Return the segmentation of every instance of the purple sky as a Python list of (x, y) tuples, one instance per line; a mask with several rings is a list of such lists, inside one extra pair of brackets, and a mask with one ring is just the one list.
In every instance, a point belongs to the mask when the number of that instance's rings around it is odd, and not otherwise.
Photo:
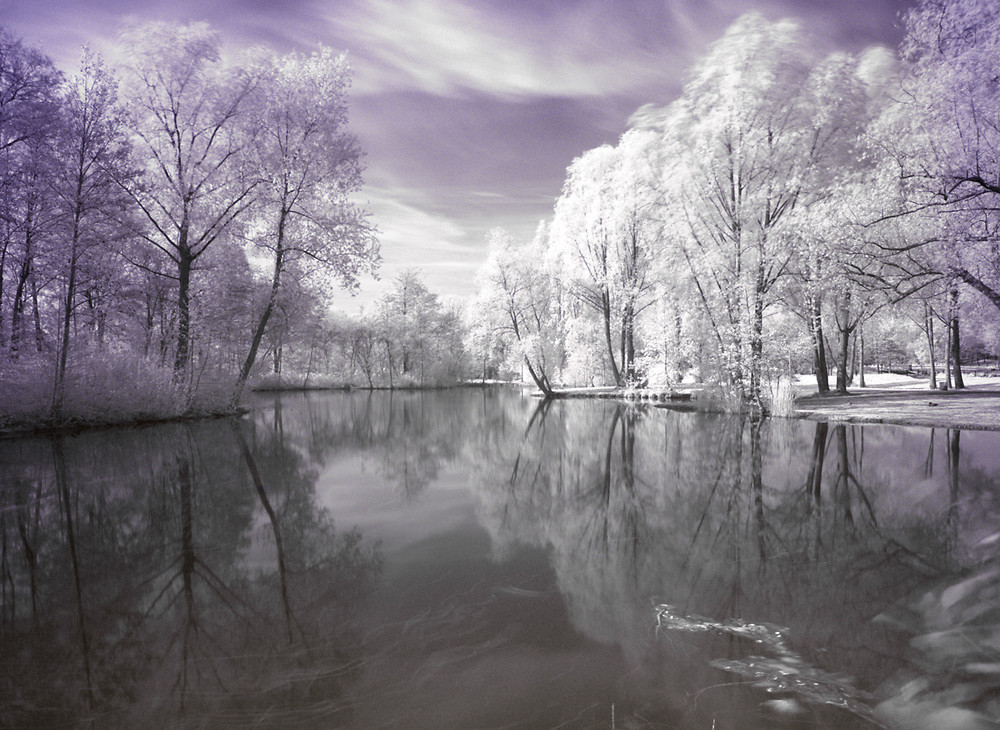
[(664, 103), (677, 96), (686, 68), (742, 13), (756, 9), (769, 18), (795, 17), (829, 47), (855, 51), (877, 43), (894, 47), (901, 37), (899, 14), (913, 3), (905, 0), (562, 0), (0, 0), (0, 23), (48, 53), (62, 70), (74, 69), (83, 43), (108, 53), (123, 22), (148, 20), (207, 21), (234, 47), (264, 42), (279, 50), (310, 51), (320, 43), (349, 53), (354, 71), (351, 126), (367, 152), (366, 187), (360, 199), (369, 201), (381, 234), (383, 265), (380, 282), (365, 280), (359, 297), (337, 296), (337, 307), (354, 312), (367, 303), (402, 269), (417, 268), (430, 288), (443, 296), (472, 294), (474, 273), (484, 258), (486, 230), (502, 225), (519, 237), (530, 237), (539, 221), (549, 216), (570, 161), (589, 148), (616, 141), (632, 112), (645, 103)]

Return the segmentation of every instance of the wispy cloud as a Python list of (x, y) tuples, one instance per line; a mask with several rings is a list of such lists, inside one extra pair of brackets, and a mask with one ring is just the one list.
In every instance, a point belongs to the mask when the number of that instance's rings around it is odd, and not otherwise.
[[(417, 202), (405, 202), (406, 192), (401, 190), (368, 189), (371, 196), (370, 207), (379, 226), (379, 237), (383, 261), (379, 280), (365, 280), (360, 294), (348, 303), (346, 297), (340, 300), (339, 306), (353, 310), (368, 309), (378, 296), (389, 289), (395, 276), (403, 271), (415, 269), (431, 291), (452, 293), (463, 296), (474, 292), (474, 275), (483, 257), (477, 242), (470, 241), (470, 232), (462, 223), (442, 214), (437, 214), (425, 209)], [(414, 191), (411, 197), (420, 198), (419, 192)]]
[(555, 7), (549, 13), (524, 14), (516, 3), (503, 8), (441, 0), (368, 0), (348, 12), (330, 11), (328, 21), (364, 55), (364, 64), (358, 63), (359, 90), (370, 92), (411, 88), (442, 95), (454, 95), (469, 91), (512, 97), (539, 95), (593, 96), (631, 91), (663, 72), (664, 60), (677, 60), (677, 50), (666, 43), (637, 44), (630, 30), (618, 22), (613, 4), (591, 2), (571, 3)]

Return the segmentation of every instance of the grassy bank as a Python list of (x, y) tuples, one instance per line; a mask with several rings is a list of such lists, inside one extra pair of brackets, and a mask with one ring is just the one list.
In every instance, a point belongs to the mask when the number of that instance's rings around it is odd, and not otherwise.
[(42, 358), (23, 357), (15, 363), (6, 363), (0, 374), (0, 434), (11, 435), (47, 431), (71, 431), (90, 428), (208, 417), (235, 413), (228, 405), (233, 380), (198, 372), (179, 382), (171, 369), (146, 359), (139, 359), (121, 354), (102, 352), (99, 356), (79, 357), (68, 371), (62, 406), (57, 412), (53, 407), (54, 382), (51, 365)]

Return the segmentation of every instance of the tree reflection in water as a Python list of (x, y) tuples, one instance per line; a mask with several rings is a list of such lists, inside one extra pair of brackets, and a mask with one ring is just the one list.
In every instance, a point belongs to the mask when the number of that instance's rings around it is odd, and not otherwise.
[[(3, 576), (1, 726), (88, 725), (103, 727), (283, 726), (289, 718), (334, 724), (348, 721), (351, 710), (343, 691), (356, 676), (359, 659), (350, 623), (379, 575), (380, 561), (355, 532), (335, 534), (331, 518), (315, 503), (314, 472), (275, 432), (247, 436), (244, 427), (219, 421), (41, 440), (25, 440), (5, 449), (0, 518)], [(77, 626), (75, 643), (64, 627)]]
[[(0, 443), (0, 725), (191, 726), (501, 726), (767, 728), (778, 722), (766, 713), (783, 710), (802, 727), (957, 727), (997, 715), (999, 633), (996, 434), (729, 417), (610, 402), (538, 401), (497, 389), (430, 393), (344, 393), (268, 399), (248, 419)], [(330, 510), (385, 542), (377, 555), (355, 531), (335, 531)]]
[[(734, 704), (741, 707), (776, 696), (791, 698), (818, 723), (875, 725), (871, 708), (856, 699), (892, 691), (883, 681), (897, 672), (909, 637), (873, 619), (929, 580), (955, 574), (962, 562), (952, 549), (955, 539), (936, 530), (942, 515), (922, 515), (905, 502), (905, 485), (885, 483), (902, 454), (887, 459), (883, 443), (878, 452), (887, 464), (865, 464), (865, 434), (883, 432), (847, 426), (656, 412), (618, 404), (553, 403), (537, 407), (522, 438), (509, 440), (505, 457), (492, 457), (480, 471), (502, 473), (497, 462), (506, 459), (513, 467), (483, 484), (487, 525), (499, 545), (523, 543), (552, 547), (559, 582), (575, 626), (597, 640), (619, 643), (653, 677), (665, 706), (682, 714), (693, 713), (692, 727), (719, 717), (718, 695), (744, 693)], [(653, 605), (663, 602), (689, 617), (702, 614), (718, 621), (749, 620), (782, 625), (795, 643), (795, 663), (785, 654), (755, 655), (753, 644), (727, 631), (692, 632), (675, 627), (652, 649), (648, 638)], [(956, 471), (950, 472), (949, 530), (959, 530), (955, 509)], [(948, 438), (949, 464), (957, 464), (958, 436)], [(700, 704), (713, 707), (712, 717), (698, 717)]]

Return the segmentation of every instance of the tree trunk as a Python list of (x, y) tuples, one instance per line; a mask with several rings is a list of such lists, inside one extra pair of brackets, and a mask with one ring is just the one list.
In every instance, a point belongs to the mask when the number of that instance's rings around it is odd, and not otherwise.
[(62, 313), (63, 317), (63, 325), (56, 373), (52, 407), (53, 414), (57, 419), (61, 414), (65, 392), (65, 380), (70, 342), (71, 319), (77, 269), (77, 247), (78, 233), (74, 231), (70, 257), (70, 265)]
[(937, 390), (937, 379), (936, 360), (934, 336), (933, 315), (929, 303), (924, 302), (925, 320), (925, 328), (927, 336), (928, 351), (929, 357), (930, 376), (929, 385), (932, 390)]
[(864, 388), (866, 387), (865, 375), (865, 345), (863, 323), (859, 321), (857, 333), (857, 339), (859, 342), (859, 367), (858, 371), (859, 375), (859, 387)]
[(623, 385), (621, 372), (618, 366), (611, 334), (611, 316), (610, 299), (608, 294), (605, 291), (602, 295), (602, 314), (605, 338), (614, 382), (619, 386)]
[(848, 372), (850, 345), (850, 328), (842, 325), (839, 329), (840, 338), (837, 368), (836, 392), (840, 394), (846, 394), (848, 391)]
[(758, 281), (758, 290), (755, 297), (750, 348), (750, 374), (748, 401), (756, 406), (761, 407), (761, 397), (763, 366), (763, 294)]
[(951, 360), (953, 367), (953, 384), (956, 389), (964, 389), (964, 381), (961, 369), (961, 362), (959, 328), (958, 299), (958, 292), (957, 288), (952, 288), (949, 294), (950, 302), (950, 332)]
[(190, 281), (191, 271), (194, 259), (185, 244), (178, 247), (178, 322), (177, 347), (175, 355), (174, 368), (175, 375), (179, 374), (187, 367), (189, 359), (190, 325)]
[(240, 369), (234, 389), (230, 399), (230, 408), (235, 408), (238, 404), (252, 368), (255, 363), (259, 347), (274, 309), (280, 290), (284, 256), (283, 246), (286, 212), (283, 208), (279, 217), (272, 282), (267, 302), (258, 320), (257, 325), (252, 335), (250, 346), (246, 357)]
[(31, 272), (32, 236), (29, 230), (25, 237), (25, 255), (20, 268), (12, 309), (10, 346), (11, 358), (16, 360), (19, 353), (23, 324), (24, 305), (26, 298), (26, 288)]
[(857, 337), (854, 337), (851, 344), (850, 367), (848, 381), (848, 386), (853, 385), (855, 377), (857, 373), (858, 363), (858, 341)]
[(387, 363), (388, 367), (387, 367), (389, 378), (389, 387), (391, 391), (394, 388), (393, 373), (394, 368), (390, 341), (386, 338), (384, 341), (384, 345), (386, 349)]
[(837, 368), (837, 378), (836, 391), (840, 394), (846, 394), (848, 386), (848, 371), (850, 347), (850, 338), (853, 328), (850, 323), (850, 292), (846, 292), (843, 297), (840, 308), (840, 315), (837, 322), (840, 338)]
[(952, 330), (950, 326), (950, 321), (946, 321), (945, 327), (946, 331), (945, 364), (945, 390), (950, 390), (952, 386)]
[(635, 322), (635, 314), (633, 304), (628, 304), (625, 309), (623, 317), (623, 330), (624, 334), (623, 353), (623, 366), (622, 370), (626, 381), (633, 384), (636, 380), (635, 359), (635, 340), (634, 336)]
[(34, 329), (34, 336), (36, 348), (36, 352), (40, 353), (44, 351), (45, 335), (41, 325), (40, 309), (38, 299), (38, 286), (36, 277), (32, 274), (31, 281), (32, 305)]
[(0, 348), (4, 345), (5, 341), (4, 332), (4, 312), (3, 305), (4, 299), (3, 295), (5, 282), (4, 273), (6, 270), (6, 261), (9, 239), (3, 241), (3, 245), (0, 249)]
[(532, 380), (543, 394), (546, 399), (553, 397), (554, 393), (544, 371), (536, 371), (527, 356), (524, 356), (524, 362), (527, 367)]
[(830, 391), (829, 374), (825, 346), (825, 338), (822, 327), (821, 302), (818, 298), (814, 298), (810, 308), (810, 334), (813, 346), (814, 362), (814, 369), (817, 381), (817, 388), (819, 393), (826, 393)]

